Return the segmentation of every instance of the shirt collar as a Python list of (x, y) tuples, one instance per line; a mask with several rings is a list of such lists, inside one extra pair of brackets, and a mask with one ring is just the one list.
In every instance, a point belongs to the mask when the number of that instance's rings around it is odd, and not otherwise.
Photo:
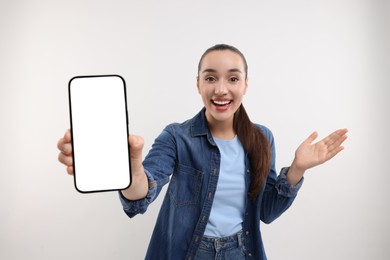
[(192, 136), (195, 136), (208, 135), (210, 132), (205, 114), (206, 109), (204, 107), (198, 114), (193, 117), (191, 125), (191, 130)]

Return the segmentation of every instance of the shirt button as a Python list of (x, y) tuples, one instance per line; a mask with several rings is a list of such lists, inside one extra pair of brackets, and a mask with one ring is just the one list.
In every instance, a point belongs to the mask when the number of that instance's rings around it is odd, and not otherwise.
[(250, 253), (247, 255), (250, 257), (252, 257), (252, 254)]
[(248, 235), (249, 235), (249, 231), (246, 231), (245, 234)]

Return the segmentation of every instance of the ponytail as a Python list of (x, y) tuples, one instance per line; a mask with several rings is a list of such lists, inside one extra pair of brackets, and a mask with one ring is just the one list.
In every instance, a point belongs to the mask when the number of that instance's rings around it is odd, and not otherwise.
[(264, 185), (266, 181), (268, 174), (270, 170), (271, 156), (271, 148), (269, 142), (263, 133), (258, 129), (255, 126), (250, 120), (242, 104), (241, 104), (234, 116), (233, 127), (249, 158), (250, 162), (251, 180), (249, 190), (249, 196), (254, 199), (258, 196)]

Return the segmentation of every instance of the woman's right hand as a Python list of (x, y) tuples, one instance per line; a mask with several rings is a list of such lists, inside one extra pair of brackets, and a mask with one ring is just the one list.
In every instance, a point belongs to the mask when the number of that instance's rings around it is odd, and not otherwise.
[[(127, 189), (122, 191), (123, 195), (130, 200), (135, 200), (144, 198), (147, 194), (148, 190), (148, 180), (144, 171), (142, 163), (142, 152), (144, 144), (144, 139), (140, 136), (130, 135), (128, 140), (130, 147), (131, 170), (132, 172), (132, 185)], [(67, 167), (67, 173), (70, 175), (74, 175), (73, 160), (72, 154), (73, 148), (72, 146), (70, 128), (65, 133), (63, 137), (58, 141), (57, 146), (60, 152), (58, 156), (58, 160)]]
[(72, 150), (71, 136), (70, 129), (68, 129), (65, 133), (63, 137), (58, 141), (57, 146), (60, 151), (59, 155), (58, 156), (58, 160), (66, 166), (67, 166), (67, 172), (70, 176), (74, 174), (73, 165)]
[[(60, 152), (58, 156), (58, 160), (67, 167), (67, 173), (70, 175), (74, 175), (73, 164), (72, 150), (73, 151), (71, 140), (71, 134), (69, 128), (65, 133), (63, 137), (58, 141), (57, 146)], [(130, 145), (131, 163), (133, 173), (143, 173), (142, 160), (142, 152), (144, 141), (141, 136), (130, 135), (128, 139)]]

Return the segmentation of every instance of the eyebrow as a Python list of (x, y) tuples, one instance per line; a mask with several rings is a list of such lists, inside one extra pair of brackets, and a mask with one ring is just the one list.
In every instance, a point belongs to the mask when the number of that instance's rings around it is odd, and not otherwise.
[[(215, 73), (218, 71), (216, 70), (211, 68), (207, 68), (205, 69), (200, 73)], [(233, 69), (229, 69), (228, 72), (230, 73), (235, 72), (242, 73), (242, 71), (240, 69), (236, 68), (231, 68)]]

